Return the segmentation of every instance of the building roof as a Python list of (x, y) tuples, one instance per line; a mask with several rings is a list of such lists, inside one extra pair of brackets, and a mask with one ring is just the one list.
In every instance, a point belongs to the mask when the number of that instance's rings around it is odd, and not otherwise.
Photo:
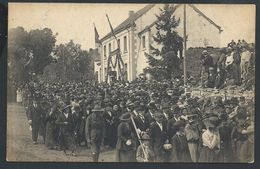
[(203, 13), (194, 5), (193, 4), (189, 4), (190, 7), (200, 15), (203, 17), (209, 22), (213, 25), (218, 29), (219, 29), (220, 32), (223, 31), (219, 25), (218, 25), (209, 18)]
[[(154, 4), (150, 4), (146, 6), (134, 13), (130, 16), (124, 21), (115, 28), (114, 29), (115, 34), (116, 34), (129, 27), (139, 18), (144, 14), (154, 7), (156, 5)], [(113, 35), (112, 34), (111, 32), (109, 33), (102, 38), (101, 41), (105, 40)]]
[[(151, 9), (156, 5), (154, 4), (149, 4), (144, 7), (130, 16), (124, 21), (120, 24), (114, 29), (114, 33), (116, 34), (120, 32), (133, 25), (135, 21)], [(204, 17), (204, 18), (218, 29), (219, 29), (220, 32), (223, 31), (219, 25), (218, 25), (214, 22), (202, 12), (198, 9), (195, 5), (189, 4), (190, 7), (201, 16)], [(101, 41), (103, 41), (107, 39), (112, 36), (112, 33), (110, 32), (101, 39)], [(154, 25), (156, 21), (151, 24), (152, 25), (147, 26), (144, 30), (140, 31), (142, 32), (150, 28)], [(176, 7), (177, 8), (181, 6), (181, 4), (177, 4)]]

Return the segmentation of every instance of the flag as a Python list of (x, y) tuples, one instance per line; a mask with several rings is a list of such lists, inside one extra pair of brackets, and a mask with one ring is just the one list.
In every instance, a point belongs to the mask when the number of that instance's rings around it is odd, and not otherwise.
[(99, 36), (99, 35), (96, 28), (95, 24), (94, 25), (95, 38), (95, 43), (100, 43)]
[(111, 31), (112, 35), (116, 38), (114, 39), (117, 39), (115, 35), (114, 31), (109, 19), (108, 15), (106, 13), (106, 16), (108, 20)]

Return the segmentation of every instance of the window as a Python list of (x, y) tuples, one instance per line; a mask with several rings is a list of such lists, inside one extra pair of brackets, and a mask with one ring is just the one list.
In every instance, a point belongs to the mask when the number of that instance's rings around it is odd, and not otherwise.
[(128, 37), (124, 36), (124, 52), (127, 52), (127, 38)]
[(109, 43), (109, 54), (110, 56), (111, 48), (111, 43)]
[(125, 79), (127, 82), (128, 78), (128, 70), (127, 72), (128, 68), (127, 66), (128, 66), (126, 62), (124, 66), (125, 70)]
[(118, 44), (119, 48), (121, 48), (120, 39), (118, 39)]
[(104, 58), (106, 58), (106, 45), (104, 45)]
[(145, 49), (146, 47), (146, 45), (145, 36), (142, 36), (142, 48)]

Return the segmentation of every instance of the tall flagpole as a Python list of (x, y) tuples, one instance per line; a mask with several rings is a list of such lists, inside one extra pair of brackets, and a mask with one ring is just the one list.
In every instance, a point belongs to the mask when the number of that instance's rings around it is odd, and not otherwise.
[(187, 67), (186, 62), (186, 51), (187, 47), (186, 42), (187, 41), (186, 34), (186, 4), (184, 4), (184, 23), (183, 21), (184, 26), (183, 24), (184, 29), (183, 34), (184, 32), (183, 38), (184, 44), (183, 59), (183, 63), (184, 79), (184, 83), (185, 91), (186, 93), (187, 78), (187, 74), (186, 65)]

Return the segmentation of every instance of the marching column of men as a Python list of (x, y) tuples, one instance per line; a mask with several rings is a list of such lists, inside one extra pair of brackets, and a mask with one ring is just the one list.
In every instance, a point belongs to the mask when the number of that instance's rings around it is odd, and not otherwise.
[[(115, 149), (115, 160), (119, 162), (252, 162), (254, 159), (254, 105), (252, 100), (246, 100), (244, 97), (227, 99), (223, 102), (222, 97), (203, 98), (191, 97), (189, 93), (178, 95), (167, 95), (166, 91), (160, 90), (162, 84), (158, 84), (157, 94), (152, 95), (139, 88), (134, 93), (130, 89), (120, 96), (112, 92), (104, 94), (104, 88), (99, 88), (94, 90), (95, 92), (90, 99), (90, 93), (84, 95), (80, 93), (79, 98), (73, 94), (69, 97), (58, 92), (50, 93), (35, 91), (33, 95), (31, 104), (28, 105), (27, 114), (29, 125), (31, 129), (33, 143), (37, 145), (38, 139), (38, 134), (42, 136), (45, 144), (48, 149), (62, 150), (65, 154), (74, 156), (79, 155), (79, 151), (85, 150), (79, 146), (85, 146), (90, 149), (94, 162), (98, 162), (101, 149)], [(166, 93), (159, 97), (158, 93)], [(108, 90), (111, 86), (104, 87)], [(145, 89), (147, 86), (141, 86)], [(78, 91), (82, 91), (80, 87)]]

